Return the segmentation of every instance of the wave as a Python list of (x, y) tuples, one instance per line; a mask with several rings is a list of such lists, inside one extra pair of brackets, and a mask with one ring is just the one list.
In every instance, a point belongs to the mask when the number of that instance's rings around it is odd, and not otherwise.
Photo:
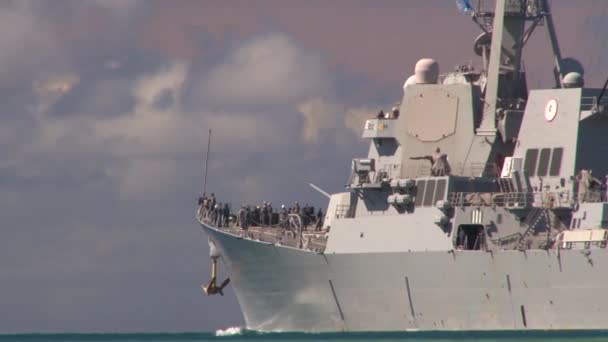
[(215, 336), (220, 337), (225, 336), (229, 336), (242, 335), (244, 330), (243, 328), (237, 326), (235, 327), (231, 327), (224, 329), (220, 329), (216, 330), (215, 335)]

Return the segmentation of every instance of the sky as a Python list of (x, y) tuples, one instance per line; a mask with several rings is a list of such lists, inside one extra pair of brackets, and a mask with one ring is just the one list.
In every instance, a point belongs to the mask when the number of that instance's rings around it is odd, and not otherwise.
[[(276, 206), (296, 201), (326, 206), (326, 199), (308, 186), (309, 181), (332, 193), (340, 191), (349, 177), (350, 159), (367, 155), (367, 143), (360, 138), (363, 121), (381, 108), (388, 109), (401, 99), (403, 83), (419, 58), (434, 57), (444, 72), (460, 64), (477, 63), (471, 47), (479, 29), (448, 0), (49, 0), (0, 0), (0, 145), (3, 155), (0, 161), (0, 333), (39, 332), (112, 332), (207, 331), (244, 324), (234, 292), (229, 288), (225, 297), (204, 297), (199, 286), (208, 280), (210, 269), (206, 237), (195, 222), (195, 201), (202, 191), (204, 161), (209, 129), (213, 130), (207, 189), (221, 201), (236, 204), (270, 201)], [(577, 58), (586, 68), (586, 84), (600, 88), (608, 74), (608, 21), (608, 4), (603, 0), (552, 0), (553, 12), (563, 56)], [(542, 26), (524, 51), (530, 87), (551, 87), (551, 56)]]

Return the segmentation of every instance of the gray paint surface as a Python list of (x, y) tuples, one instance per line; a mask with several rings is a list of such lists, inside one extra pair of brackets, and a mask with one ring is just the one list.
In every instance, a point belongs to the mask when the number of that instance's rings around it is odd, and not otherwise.
[[(581, 169), (608, 172), (608, 162), (593, 153), (603, 151), (607, 141), (602, 133), (608, 124), (604, 111), (592, 101), (598, 90), (578, 88), (535, 90), (527, 94), (526, 73), (520, 68), (526, 22), (533, 28), (548, 10), (546, 2), (529, 0), (497, 0), (493, 23), (492, 52), (481, 71), (465, 65), (439, 78), (437, 84), (405, 84), (399, 117), (374, 118), (366, 121), (362, 137), (371, 141), (367, 157), (353, 160), (352, 174), (346, 187), (352, 195), (334, 194), (327, 215), (327, 242), (323, 250), (314, 252), (235, 236), (200, 222), (218, 248), (234, 282), (235, 290), (249, 328), (264, 330), (326, 331), (407, 330), (597, 329), (608, 328), (608, 301), (604, 295), (608, 254), (606, 237), (600, 244), (581, 241), (583, 248), (562, 247), (558, 239), (574, 229), (601, 229), (605, 227), (605, 199), (578, 198), (576, 175)], [(489, 28), (488, 13), (478, 11), (473, 14)], [(501, 173), (504, 158), (511, 158), (514, 168)], [(451, 170), (436, 166), (447, 155)], [(553, 50), (559, 63), (559, 51), (552, 40)], [(349, 213), (340, 215), (337, 202)]]
[[(320, 254), (242, 239), (217, 231), (210, 227), (204, 227), (224, 255), (223, 261), (231, 276), (248, 328), (265, 331), (372, 331), (417, 329), (426, 330), (494, 330), (531, 329), (604, 329), (608, 318), (608, 299), (605, 295), (608, 267), (608, 254), (606, 250), (597, 250), (587, 255), (582, 251), (561, 251), (559, 258), (555, 251), (459, 251), (360, 253), (334, 253)], [(520, 308), (523, 304), (525, 309), (527, 324), (523, 325)], [(332, 292), (330, 280), (335, 292), (335, 300)]]

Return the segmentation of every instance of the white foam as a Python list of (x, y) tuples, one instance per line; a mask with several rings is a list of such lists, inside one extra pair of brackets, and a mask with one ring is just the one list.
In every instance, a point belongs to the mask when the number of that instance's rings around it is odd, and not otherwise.
[(216, 336), (220, 337), (221, 336), (230, 336), (239, 335), (243, 333), (243, 328), (239, 327), (231, 327), (224, 329), (220, 329), (216, 330), (215, 335)]

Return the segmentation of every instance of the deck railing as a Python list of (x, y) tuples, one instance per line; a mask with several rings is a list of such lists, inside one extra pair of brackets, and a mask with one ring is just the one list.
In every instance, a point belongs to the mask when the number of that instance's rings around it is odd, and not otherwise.
[(295, 214), (289, 214), (286, 220), (281, 221), (277, 224), (269, 225), (257, 224), (253, 221), (251, 225), (238, 225), (234, 217), (220, 225), (217, 224), (217, 220), (209, 213), (199, 208), (196, 215), (199, 221), (220, 230), (239, 237), (266, 243), (273, 244), (306, 250), (316, 252), (324, 252), (328, 236), (326, 229), (316, 227), (316, 222), (312, 222), (310, 228), (304, 227), (301, 215)]
[(583, 97), (581, 98), (580, 109), (582, 111), (591, 111), (596, 110), (601, 111), (602, 109), (605, 110), (608, 108), (608, 96), (604, 96), (598, 104), (598, 97), (594, 96), (590, 96), (592, 97)]
[(565, 207), (570, 206), (573, 202), (569, 191), (561, 192), (490, 192), (486, 193), (474, 192), (459, 192), (449, 194), (448, 200), (453, 207), (476, 206), (487, 206), (510, 207), (520, 208), (533, 207), (543, 207), (547, 208), (560, 207)]
[(605, 192), (600, 190), (595, 190), (591, 189), (584, 193), (578, 194), (574, 196), (574, 200), (576, 201), (586, 203), (584, 202), (591, 203), (599, 203), (606, 202), (607, 200), (606, 196), (607, 197)]
[[(469, 177), (474, 177), (497, 178), (500, 173), (500, 168), (494, 163), (469, 163), (466, 167), (461, 163), (451, 164), (451, 174), (454, 175)], [(430, 163), (421, 161), (419, 165), (410, 165), (405, 169), (408, 176), (413, 178), (416, 177), (424, 177), (431, 176), (431, 168)]]

